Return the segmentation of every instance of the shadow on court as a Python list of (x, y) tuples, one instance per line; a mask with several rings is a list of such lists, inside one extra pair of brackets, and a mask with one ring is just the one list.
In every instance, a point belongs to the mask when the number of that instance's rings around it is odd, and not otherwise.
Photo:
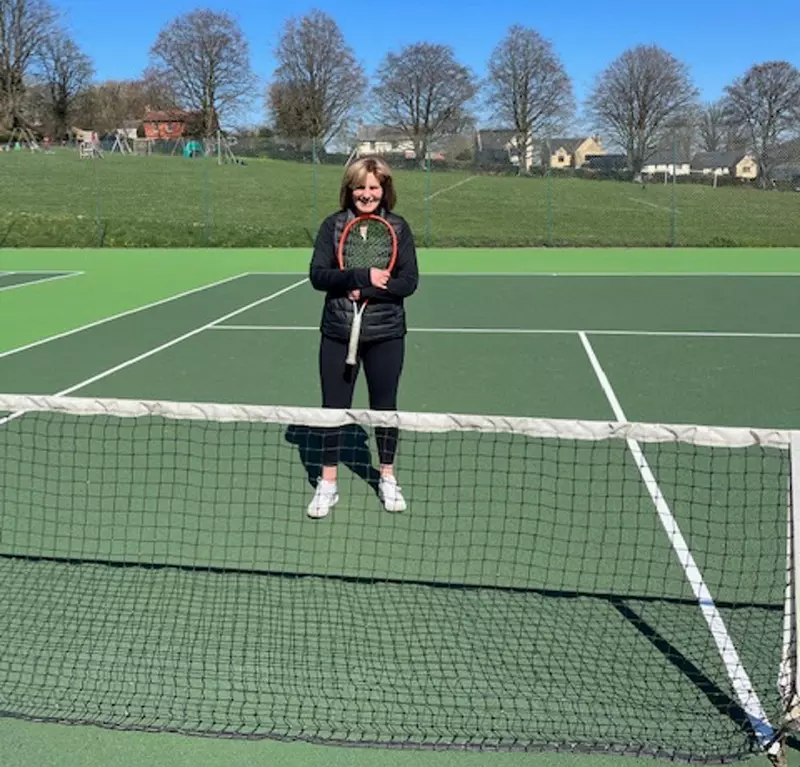
[(330, 430), (320, 427), (290, 425), (287, 429), (285, 437), (286, 441), (296, 446), (312, 487), (316, 487), (317, 478), (321, 476), (323, 442), (325, 435), (338, 430), (340, 447), (339, 462), (371, 486), (374, 492), (378, 492), (379, 471), (373, 465), (369, 442), (369, 436), (364, 428), (354, 424)]

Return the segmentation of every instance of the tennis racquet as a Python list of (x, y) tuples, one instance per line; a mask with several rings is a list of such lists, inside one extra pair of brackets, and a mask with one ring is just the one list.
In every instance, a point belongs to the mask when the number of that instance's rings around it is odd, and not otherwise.
[[(393, 269), (397, 256), (397, 236), (392, 226), (383, 217), (373, 214), (363, 214), (350, 220), (343, 231), (338, 247), (337, 256), (340, 269), (364, 268)], [(347, 365), (355, 365), (363, 315), (368, 301), (364, 299), (359, 302), (353, 302), (353, 316), (346, 360)]]

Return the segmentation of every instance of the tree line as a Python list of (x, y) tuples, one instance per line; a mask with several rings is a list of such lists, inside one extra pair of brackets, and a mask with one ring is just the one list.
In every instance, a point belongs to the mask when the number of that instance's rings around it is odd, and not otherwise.
[[(250, 62), (249, 43), (235, 19), (229, 13), (200, 9), (173, 19), (159, 32), (149, 51), (149, 64), (138, 79), (95, 82), (93, 63), (72, 39), (50, 0), (0, 0), (0, 121), (7, 129), (37, 124), (56, 137), (66, 133), (73, 122), (105, 134), (143, 116), (144, 109), (178, 108), (198, 114), (197, 132), (209, 136), (224, 122), (231, 123), (261, 97), (269, 130), (299, 146), (314, 140), (321, 147), (352, 133), (355, 125), (365, 117), (406, 137), (420, 159), (441, 139), (475, 128), (478, 111), (491, 116), (495, 126), (512, 130), (521, 157), (536, 140), (568, 131), (580, 113), (571, 79), (552, 43), (531, 27), (513, 24), (492, 51), (483, 77), (459, 61), (451, 46), (420, 41), (387, 53), (371, 77), (333, 18), (319, 10), (285, 20), (274, 52), (277, 63), (268, 86), (261, 92)], [(766, 180), (777, 162), (779, 146), (800, 134), (800, 71), (786, 60), (757, 63), (730, 81), (718, 102), (702, 103), (687, 65), (658, 45), (635, 45), (600, 70), (581, 108), (583, 123), (627, 154), (629, 167), (637, 173), (654, 153), (679, 141), (706, 151), (745, 150), (753, 153)]]

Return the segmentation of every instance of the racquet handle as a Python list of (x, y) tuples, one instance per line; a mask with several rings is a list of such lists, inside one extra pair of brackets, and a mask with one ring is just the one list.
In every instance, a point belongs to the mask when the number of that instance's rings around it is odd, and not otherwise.
[(348, 352), (346, 360), (346, 364), (352, 366), (356, 364), (357, 352), (360, 334), (362, 315), (360, 311), (355, 311), (351, 328), (348, 346)]

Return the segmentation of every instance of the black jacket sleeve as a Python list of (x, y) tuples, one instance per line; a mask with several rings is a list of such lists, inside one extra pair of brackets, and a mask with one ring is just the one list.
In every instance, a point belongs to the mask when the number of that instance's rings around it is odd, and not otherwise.
[(335, 232), (335, 218), (331, 216), (323, 222), (318, 231), (309, 271), (310, 282), (314, 288), (321, 291), (345, 293), (350, 290), (358, 288), (365, 288), (371, 284), (369, 270), (365, 268), (343, 270), (339, 268), (336, 256), (334, 230)]
[(398, 255), (393, 273), (386, 286), (386, 290), (397, 297), (404, 298), (413, 294), (418, 287), (419, 275), (417, 256), (413, 234), (408, 224), (405, 221), (398, 239)]

